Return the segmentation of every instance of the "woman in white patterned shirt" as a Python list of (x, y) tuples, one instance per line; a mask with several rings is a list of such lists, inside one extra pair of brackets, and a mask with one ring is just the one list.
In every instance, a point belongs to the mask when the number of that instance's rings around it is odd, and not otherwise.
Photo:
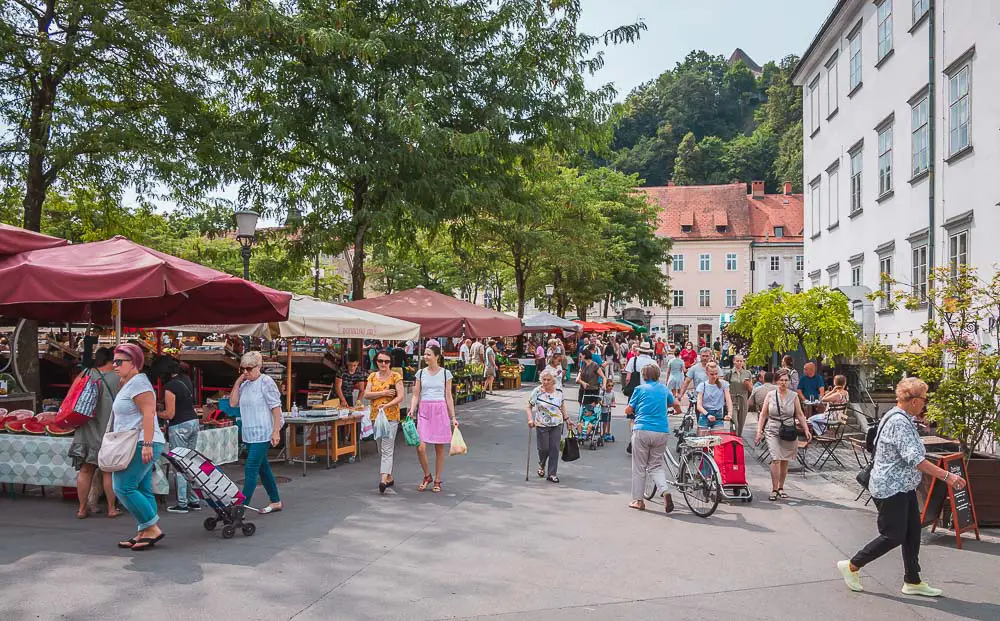
[(921, 580), (918, 560), (921, 532), (920, 511), (915, 491), (921, 482), (923, 474), (942, 480), (954, 489), (963, 489), (966, 484), (964, 479), (938, 467), (925, 459), (924, 447), (911, 417), (921, 419), (926, 409), (928, 385), (918, 378), (905, 378), (896, 386), (897, 406), (882, 416), (879, 427), (869, 485), (869, 490), (878, 510), (878, 536), (870, 542), (850, 560), (839, 561), (837, 565), (848, 587), (853, 591), (863, 591), (858, 573), (859, 569), (901, 545), (905, 573), (902, 594), (936, 597), (943, 592)]

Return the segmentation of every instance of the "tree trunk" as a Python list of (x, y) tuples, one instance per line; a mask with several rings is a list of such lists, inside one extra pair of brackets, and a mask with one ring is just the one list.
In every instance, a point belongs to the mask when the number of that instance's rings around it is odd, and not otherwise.
[(603, 318), (607, 319), (608, 315), (611, 297), (611, 293), (608, 293), (605, 297), (603, 311)]
[(588, 308), (580, 304), (576, 304), (577, 313), (580, 320), (583, 321), (587, 321), (587, 312)]
[(367, 182), (364, 178), (354, 183), (353, 202), (352, 209), (355, 222), (354, 245), (354, 256), (351, 269), (352, 283), (352, 301), (360, 300), (365, 298), (365, 274), (364, 270), (365, 258), (365, 250), (364, 246), (366, 235), (370, 227), (370, 220), (364, 212), (367, 189)]
[(517, 316), (522, 319), (524, 318), (526, 291), (526, 284), (527, 276), (524, 269), (516, 266), (514, 270), (516, 291), (517, 297)]
[(41, 396), (40, 373), (38, 351), (38, 321), (25, 321), (20, 331), (19, 337), (16, 343), (16, 358), (14, 362), (17, 367), (18, 374), (24, 383), (23, 390), (36, 393), (40, 405)]

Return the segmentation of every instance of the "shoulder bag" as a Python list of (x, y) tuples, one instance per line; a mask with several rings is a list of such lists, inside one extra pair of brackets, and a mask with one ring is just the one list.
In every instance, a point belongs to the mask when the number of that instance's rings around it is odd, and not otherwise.
[(792, 424), (786, 424), (783, 419), (783, 415), (780, 404), (780, 395), (777, 391), (773, 391), (772, 395), (775, 397), (775, 404), (778, 411), (779, 422), (778, 439), (784, 441), (793, 441), (797, 440), (797, 429), (794, 423), (794, 415)]
[[(633, 368), (627, 385), (623, 387), (623, 394), (628, 397), (631, 397), (634, 391), (639, 385), (641, 381), (641, 374), (638, 368), (637, 359), (638, 361), (638, 355), (629, 361), (632, 364)], [(628, 363), (626, 365), (626, 372), (628, 368)]]
[(140, 427), (129, 430), (116, 432), (112, 431), (115, 416), (113, 409), (101, 445), (98, 456), (98, 467), (105, 472), (117, 472), (125, 470), (131, 463), (135, 453), (141, 432)]

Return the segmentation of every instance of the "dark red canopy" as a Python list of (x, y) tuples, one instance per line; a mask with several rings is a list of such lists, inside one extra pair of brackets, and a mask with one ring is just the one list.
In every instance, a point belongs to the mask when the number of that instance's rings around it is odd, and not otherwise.
[(0, 223), (0, 256), (11, 255), (34, 250), (62, 246), (69, 244), (67, 240), (38, 233), (21, 228)]
[(458, 336), (481, 337), (520, 335), (522, 330), (520, 319), (423, 288), (416, 288), (379, 297), (351, 302), (345, 305), (355, 308), (420, 324), (422, 335), (447, 337)]
[(150, 327), (190, 324), (262, 323), (287, 319), (291, 294), (264, 287), (197, 264), (155, 251), (119, 236), (111, 240), (30, 251), (0, 259), (0, 315), (47, 321), (91, 321), (104, 325), (112, 325), (111, 300), (122, 299), (122, 323), (129, 326)]

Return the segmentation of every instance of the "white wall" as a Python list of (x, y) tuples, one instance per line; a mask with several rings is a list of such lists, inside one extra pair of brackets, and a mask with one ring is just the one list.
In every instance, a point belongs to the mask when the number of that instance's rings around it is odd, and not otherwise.
[[(913, 245), (907, 238), (929, 225), (928, 193), (931, 180), (927, 177), (911, 179), (911, 98), (928, 85), (928, 20), (912, 29), (911, 0), (884, 0), (893, 3), (893, 52), (877, 69), (878, 5), (866, 0), (849, 2), (800, 69), (795, 82), (804, 88), (805, 273), (822, 270), (820, 284), (829, 284), (828, 266), (839, 263), (839, 283), (851, 285), (851, 257), (862, 254), (862, 285), (877, 290), (880, 280), (878, 247), (895, 246), (883, 254), (893, 257), (893, 277), (910, 282)], [(996, 134), (1000, 125), (1000, 25), (1000, 0), (981, 0), (977, 2), (938, 0), (936, 23), (936, 81), (935, 264), (947, 264), (948, 231), (941, 227), (947, 219), (972, 210), (974, 214), (969, 230), (969, 262), (988, 278), (992, 276), (1000, 259), (999, 246), (990, 237), (1000, 230), (1000, 140)], [(949, 77), (941, 72), (973, 47), (970, 63), (970, 129), (971, 153), (948, 163)], [(926, 318), (926, 312), (901, 310), (877, 315), (876, 332), (889, 342), (908, 341)], [(875, 127), (893, 114), (892, 191), (879, 198), (878, 137)], [(848, 32), (862, 18), (862, 86), (850, 98)], [(848, 150), (863, 139), (861, 212), (850, 218), (850, 159)], [(826, 63), (837, 50), (837, 112), (829, 119)], [(813, 106), (809, 86), (818, 75), (820, 112), (817, 134), (811, 132)], [(818, 218), (813, 209), (813, 194), (818, 189), (820, 208)], [(832, 176), (828, 169), (838, 162), (840, 172)], [(831, 177), (836, 181), (836, 195), (830, 190)], [(840, 196), (832, 206), (831, 196)]]

